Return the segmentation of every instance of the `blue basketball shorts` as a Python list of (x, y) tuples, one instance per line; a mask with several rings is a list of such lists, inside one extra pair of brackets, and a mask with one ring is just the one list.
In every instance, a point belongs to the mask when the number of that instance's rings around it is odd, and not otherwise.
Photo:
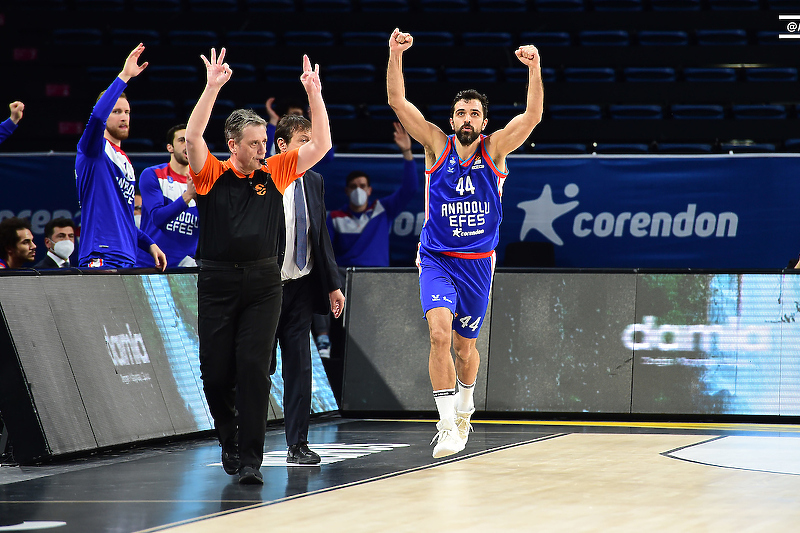
[(453, 315), (452, 329), (463, 337), (473, 339), (478, 337), (487, 309), (496, 259), (495, 253), (486, 258), (474, 259), (465, 259), (429, 252), (420, 247), (417, 256), (417, 265), (419, 270), (420, 298), (424, 315), (431, 309), (442, 307), (449, 309)]

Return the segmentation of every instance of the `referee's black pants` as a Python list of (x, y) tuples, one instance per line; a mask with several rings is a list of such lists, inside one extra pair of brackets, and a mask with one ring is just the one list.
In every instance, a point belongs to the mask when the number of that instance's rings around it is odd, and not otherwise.
[(271, 381), (269, 377), (270, 359), (281, 306), (282, 287), (277, 257), (258, 261), (238, 263), (201, 261), (201, 269), (198, 278), (198, 326), (200, 367), (206, 399), (221, 442), (233, 436), (238, 428), (238, 438), (241, 466), (260, 467), (262, 461)]
[(312, 389), (312, 366), (310, 344), (310, 332), (313, 315), (313, 285), (310, 274), (298, 279), (286, 282), (283, 287), (283, 300), (277, 335), (281, 351), (282, 374), (284, 385), (284, 413), (286, 442), (289, 446), (308, 442)]

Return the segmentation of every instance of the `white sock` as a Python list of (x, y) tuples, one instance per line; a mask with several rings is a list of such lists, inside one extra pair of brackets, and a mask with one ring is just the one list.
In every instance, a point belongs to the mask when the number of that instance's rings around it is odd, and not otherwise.
[(470, 412), (474, 407), (473, 392), (474, 394), (475, 381), (471, 385), (467, 385), (458, 380), (457, 379), (458, 389), (456, 408), (459, 412)]
[(449, 420), (452, 426), (455, 422), (455, 389), (444, 389), (442, 390), (435, 390), (433, 393), (440, 419), (443, 420)]

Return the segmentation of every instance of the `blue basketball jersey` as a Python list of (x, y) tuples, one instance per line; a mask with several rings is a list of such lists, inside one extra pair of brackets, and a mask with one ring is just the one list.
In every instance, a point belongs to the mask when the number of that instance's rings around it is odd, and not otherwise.
[(498, 170), (485, 149), (485, 136), (481, 135), (479, 146), (475, 153), (466, 160), (461, 160), (456, 150), (454, 135), (449, 135), (446, 147), (431, 169), (426, 170), (426, 201), (425, 222), (421, 231), (420, 244), (426, 250), (463, 258), (486, 257), (492, 253), (499, 240), (499, 228), (502, 218), (501, 196), (503, 184), (507, 174)]

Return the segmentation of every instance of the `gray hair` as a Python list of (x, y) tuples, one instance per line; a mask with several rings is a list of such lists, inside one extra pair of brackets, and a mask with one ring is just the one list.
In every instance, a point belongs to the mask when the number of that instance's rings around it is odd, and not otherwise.
[(266, 127), (267, 121), (250, 109), (238, 109), (233, 111), (225, 121), (224, 129), (226, 142), (232, 138), (238, 144), (243, 136), (243, 130), (247, 127), (253, 125), (262, 126)]

